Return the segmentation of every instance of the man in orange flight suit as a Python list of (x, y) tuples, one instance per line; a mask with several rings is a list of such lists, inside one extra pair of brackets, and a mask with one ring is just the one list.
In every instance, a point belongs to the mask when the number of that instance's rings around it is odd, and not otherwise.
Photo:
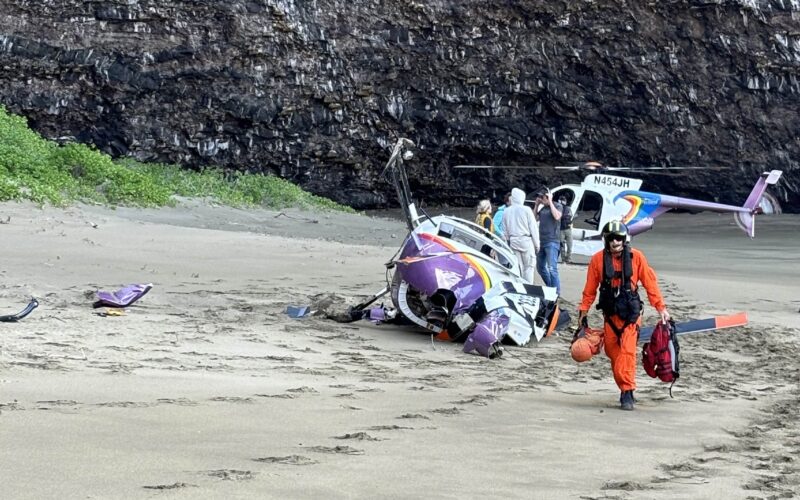
[[(643, 253), (630, 247), (627, 228), (621, 221), (611, 221), (604, 226), (602, 233), (605, 248), (592, 256), (587, 272), (587, 278), (579, 311), (579, 325), (583, 322), (600, 289), (599, 309), (604, 311), (604, 349), (611, 361), (614, 378), (621, 392), (620, 398), (621, 410), (634, 410), (634, 392), (636, 388), (637, 347), (638, 335), (641, 324), (641, 303), (637, 290), (640, 281), (646, 290), (649, 302), (658, 311), (662, 321), (667, 322), (670, 317), (659, 289), (655, 272), (649, 265)], [(606, 263), (612, 264), (613, 270), (606, 268)]]

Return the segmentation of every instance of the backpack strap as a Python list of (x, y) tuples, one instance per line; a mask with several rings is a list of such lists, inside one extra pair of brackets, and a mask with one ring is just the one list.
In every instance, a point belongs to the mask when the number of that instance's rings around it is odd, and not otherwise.
[(674, 378), (670, 386), (669, 391), (670, 396), (672, 399), (672, 388), (673, 386), (680, 376), (680, 360), (679, 356), (680, 348), (677, 339), (676, 328), (674, 320), (671, 317), (668, 322), (669, 337), (674, 350), (672, 361), (675, 369), (673, 371)]

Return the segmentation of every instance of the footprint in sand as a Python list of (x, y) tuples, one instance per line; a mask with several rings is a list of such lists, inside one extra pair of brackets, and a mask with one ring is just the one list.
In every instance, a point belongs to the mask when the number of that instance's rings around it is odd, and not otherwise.
[(729, 462), (729, 460), (722, 456), (718, 455), (714, 455), (706, 457), (693, 457), (692, 460), (701, 465), (707, 464), (714, 461)]
[(499, 399), (499, 397), (494, 395), (476, 395), (463, 400), (455, 401), (451, 403), (458, 405), (464, 405), (473, 404), (479, 406), (487, 406), (489, 402), (495, 400)]
[(297, 388), (287, 389), (286, 392), (295, 393), (317, 393), (319, 392), (315, 389), (311, 387), (306, 386), (302, 386)]
[(462, 411), (461, 409), (454, 407), (450, 408), (442, 408), (431, 410), (432, 413), (449, 416), (459, 415)]
[(125, 408), (144, 408), (153, 406), (153, 404), (144, 402), (122, 401), (113, 401), (109, 402), (98, 403), (94, 405), (100, 407)]
[(208, 476), (215, 477), (224, 480), (236, 481), (243, 480), (248, 480), (253, 479), (256, 473), (249, 471), (245, 471), (229, 469), (223, 469), (219, 470), (214, 470), (205, 472)]
[(687, 473), (694, 474), (702, 470), (699, 466), (694, 463), (690, 462), (679, 462), (681, 463), (667, 464), (661, 465), (661, 469), (674, 475), (683, 475)]
[(44, 400), (42, 401), (36, 401), (37, 409), (47, 410), (53, 407), (62, 407), (66, 406), (73, 407), (83, 404), (73, 400)]
[(601, 490), (615, 490), (632, 491), (643, 490), (648, 489), (648, 487), (637, 482), (633, 481), (607, 481), (601, 488)]
[(253, 402), (252, 398), (246, 397), (233, 397), (220, 396), (216, 397), (209, 398), (210, 401), (221, 402), (237, 403), (244, 404), (249, 404)]
[(371, 436), (365, 432), (358, 432), (354, 433), (348, 433), (341, 436), (335, 436), (334, 439), (347, 440), (375, 441), (380, 441), (384, 440), (384, 439)]
[(311, 451), (319, 453), (334, 454), (359, 455), (363, 455), (365, 451), (347, 446), (336, 446), (332, 447), (324, 446), (313, 446), (307, 448)]
[(256, 397), (269, 398), (290, 399), (294, 399), (298, 397), (296, 394), (255, 394)]
[(172, 404), (182, 406), (196, 406), (199, 404), (192, 400), (185, 398), (160, 398), (156, 400), (157, 404)]
[(142, 487), (146, 489), (161, 490), (169, 490), (190, 487), (196, 487), (196, 485), (189, 484), (181, 482), (177, 482), (172, 484), (146, 485)]
[(297, 455), (289, 455), (291, 456), (275, 457), (264, 457), (252, 459), (257, 462), (300, 466), (318, 464), (319, 462), (308, 457)]
[(420, 414), (405, 413), (397, 418), (404, 419), (419, 419), (430, 420), (430, 417)]
[[(413, 430), (413, 427), (402, 426), (394, 425), (380, 425), (376, 426), (372, 426), (367, 429), (373, 431), (396, 430)], [(427, 418), (428, 417), (422, 417)]]

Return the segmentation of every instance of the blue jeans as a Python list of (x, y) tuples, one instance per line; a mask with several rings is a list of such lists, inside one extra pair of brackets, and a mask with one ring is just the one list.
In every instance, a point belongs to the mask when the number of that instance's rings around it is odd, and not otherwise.
[(560, 250), (560, 241), (546, 242), (541, 244), (539, 252), (537, 254), (537, 269), (543, 280), (546, 286), (555, 287), (560, 295), (560, 283), (557, 266)]

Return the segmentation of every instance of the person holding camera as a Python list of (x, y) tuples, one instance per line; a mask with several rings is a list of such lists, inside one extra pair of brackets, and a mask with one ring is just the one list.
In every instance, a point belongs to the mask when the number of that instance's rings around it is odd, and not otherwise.
[(537, 191), (535, 205), (533, 211), (539, 224), (539, 249), (536, 259), (537, 269), (546, 286), (554, 287), (560, 295), (560, 281), (557, 268), (560, 249), (560, 233), (561, 227), (560, 222), (563, 207), (560, 203), (553, 201), (551, 193), (547, 187), (542, 187)]

